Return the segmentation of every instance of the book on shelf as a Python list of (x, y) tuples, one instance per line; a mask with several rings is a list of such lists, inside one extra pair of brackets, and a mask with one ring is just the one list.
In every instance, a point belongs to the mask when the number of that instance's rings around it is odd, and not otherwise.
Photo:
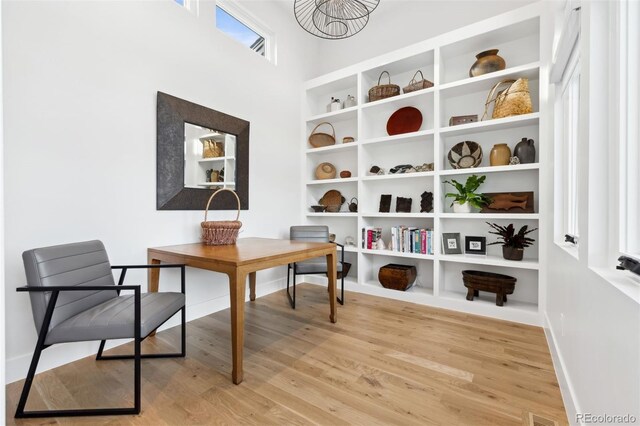
[[(432, 255), (434, 250), (433, 247), (433, 231), (428, 228), (407, 227), (402, 225), (391, 227), (390, 232), (390, 241), (385, 245), (387, 250), (404, 253), (427, 254)], [(382, 228), (378, 227), (364, 227), (362, 230), (362, 249), (376, 249), (379, 241), (382, 237)]]

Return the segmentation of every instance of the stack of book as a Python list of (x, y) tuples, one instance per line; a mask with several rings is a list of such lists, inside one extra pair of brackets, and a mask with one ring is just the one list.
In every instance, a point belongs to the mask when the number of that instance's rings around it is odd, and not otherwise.
[[(409, 227), (401, 225), (392, 227), (389, 243), (385, 245), (386, 249), (392, 251), (407, 253), (426, 254), (430, 255), (434, 253), (433, 232), (431, 229), (425, 228)], [(378, 245), (378, 240), (382, 238), (382, 228), (376, 227), (366, 227), (362, 229), (362, 249), (376, 249)]]
[(401, 226), (396, 226), (391, 228), (391, 241), (389, 249), (393, 251), (421, 254), (434, 254), (433, 241), (433, 232), (431, 229)]
[(382, 238), (382, 228), (376, 227), (366, 227), (362, 229), (362, 249), (376, 249), (377, 244), (378, 240)]

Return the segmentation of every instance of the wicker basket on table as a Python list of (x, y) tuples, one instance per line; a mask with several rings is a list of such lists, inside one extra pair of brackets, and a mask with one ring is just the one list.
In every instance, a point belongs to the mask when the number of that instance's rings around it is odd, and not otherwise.
[[(201, 224), (202, 231), (201, 233), (203, 242), (207, 245), (231, 245), (235, 244), (242, 224), (239, 220), (240, 211), (241, 207), (239, 198), (235, 192), (229, 189), (224, 188), (216, 191), (210, 196), (205, 209), (205, 216), (204, 220)], [(237, 201), (238, 211), (236, 220), (230, 221), (207, 221), (207, 216), (210, 204), (214, 197), (221, 191), (227, 191), (232, 193), (235, 197)]]

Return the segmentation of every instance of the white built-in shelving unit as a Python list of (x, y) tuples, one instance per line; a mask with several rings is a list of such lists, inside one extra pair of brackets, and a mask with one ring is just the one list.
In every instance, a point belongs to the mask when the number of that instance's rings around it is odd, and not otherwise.
[[(489, 243), (494, 240), (485, 221), (534, 228), (547, 226), (540, 214), (540, 178), (547, 168), (536, 159), (536, 163), (490, 167), (489, 154), (495, 143), (507, 143), (511, 149), (524, 137), (534, 139), (538, 158), (541, 150), (549, 149), (550, 141), (539, 139), (546, 122), (547, 53), (540, 50), (541, 26), (544, 19), (539, 5), (532, 5), (393, 52), (307, 82), (304, 89), (305, 103), (302, 143), (304, 143), (302, 186), (304, 215), (308, 224), (326, 224), (342, 244), (348, 235), (356, 240), (358, 247), (346, 247), (345, 259), (353, 265), (346, 282), (346, 289), (530, 324), (541, 324), (545, 287), (544, 266), (540, 261), (545, 243), (543, 233), (534, 232), (535, 245), (525, 250), (524, 261), (503, 260), (500, 245), (488, 246), (487, 256), (444, 255), (441, 248), (441, 233), (459, 232), (464, 245), (464, 236), (486, 236)], [(480, 213), (456, 214), (450, 207), (451, 201), (443, 196), (453, 188), (446, 188), (443, 181), (453, 179), (463, 181), (472, 174), (488, 176), (481, 192), (534, 191), (535, 213)], [(534, 113), (449, 127), (450, 116), (476, 114), (482, 118), (487, 94), (496, 82), (521, 77), (528, 78)], [(361, 245), (361, 229), (369, 226), (382, 228), (385, 242), (390, 242), (390, 227), (402, 225), (434, 229), (436, 250), (430, 255), (363, 249)], [(516, 290), (503, 307), (495, 306), (495, 295), (483, 293), (473, 301), (466, 301), (461, 272), (467, 268), (508, 274), (517, 278)], [(405, 87), (418, 69), (435, 87), (368, 103), (368, 89), (377, 84), (380, 73), (385, 70), (390, 73), (392, 83)], [(378, 281), (378, 268), (389, 263), (415, 264), (418, 275), (415, 286), (405, 292), (384, 289)], [(446, 158), (448, 151), (457, 143), (467, 139), (481, 144), (484, 155), (482, 163), (478, 168), (457, 170), (452, 168)], [(391, 136), (386, 131), (387, 121), (393, 112), (408, 105), (421, 110), (424, 121), (417, 132)], [(477, 53), (496, 47), (508, 65), (505, 70), (470, 78), (468, 73)], [(338, 189), (347, 200), (339, 213), (313, 213), (310, 208), (330, 189)], [(326, 120), (335, 127), (336, 145), (313, 149), (307, 140), (313, 128)], [(393, 194), (392, 212), (396, 196), (411, 197), (413, 201), (411, 213), (378, 213), (381, 194)], [(371, 175), (367, 172), (374, 164), (386, 170), (401, 164), (417, 165), (434, 162), (434, 171), (394, 175)], [(340, 171), (349, 170), (353, 176), (345, 179), (315, 180), (314, 169), (322, 162), (331, 162)], [(347, 95), (356, 96), (357, 106), (327, 113), (326, 106), (332, 97), (346, 99)], [(420, 214), (420, 196), (425, 190), (434, 193), (434, 211)], [(358, 213), (349, 212), (348, 205), (352, 198), (358, 198)], [(355, 138), (355, 142), (341, 143), (346, 135)]]

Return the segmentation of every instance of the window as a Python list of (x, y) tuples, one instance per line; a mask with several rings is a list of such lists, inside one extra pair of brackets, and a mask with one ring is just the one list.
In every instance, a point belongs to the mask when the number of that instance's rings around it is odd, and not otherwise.
[(237, 5), (227, 1), (218, 0), (216, 7), (216, 28), (238, 41), (250, 49), (273, 62), (273, 50), (272, 46), (274, 37), (270, 35), (270, 31)]
[(578, 49), (576, 44), (556, 89), (556, 128), (555, 133), (557, 166), (556, 171), (557, 180), (555, 185), (559, 196), (556, 200), (556, 206), (558, 210), (556, 225), (556, 240), (565, 241), (573, 244), (577, 244), (579, 232), (578, 227), (578, 187), (577, 160), (578, 154), (577, 149), (579, 141), (580, 83), (580, 65)]
[(640, 74), (640, 2), (627, 0), (619, 2), (618, 16), (619, 74), (618, 103), (619, 116), (618, 130), (619, 140), (619, 176), (620, 224), (619, 247), (620, 253), (640, 259), (640, 146), (640, 86), (637, 79)]

